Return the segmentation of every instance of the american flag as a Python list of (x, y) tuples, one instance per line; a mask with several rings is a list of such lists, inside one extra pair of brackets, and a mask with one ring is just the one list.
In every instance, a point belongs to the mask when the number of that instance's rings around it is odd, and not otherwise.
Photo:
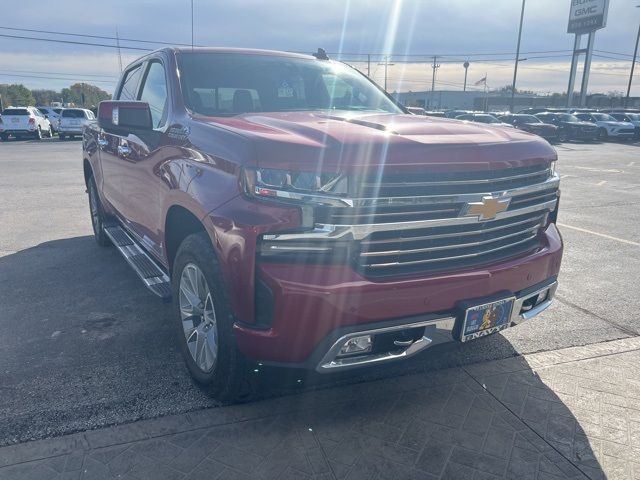
[(473, 84), (476, 86), (481, 85), (483, 84), (486, 85), (487, 76), (486, 78), (486, 76), (482, 78)]

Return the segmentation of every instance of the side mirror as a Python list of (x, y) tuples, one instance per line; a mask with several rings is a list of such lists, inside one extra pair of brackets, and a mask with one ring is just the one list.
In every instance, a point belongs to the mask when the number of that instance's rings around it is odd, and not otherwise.
[(132, 132), (149, 131), (153, 130), (152, 119), (148, 102), (128, 101), (103, 101), (99, 103), (98, 112), (98, 126), (108, 132), (119, 134), (127, 134)]

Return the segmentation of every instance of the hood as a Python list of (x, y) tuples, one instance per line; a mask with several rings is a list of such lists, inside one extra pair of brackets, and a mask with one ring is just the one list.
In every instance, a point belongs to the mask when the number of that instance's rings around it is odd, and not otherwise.
[(426, 164), (435, 171), (449, 171), (457, 169), (475, 170), (529, 165), (556, 159), (555, 151), (546, 141), (515, 129), (434, 117), (426, 117), (404, 114), (367, 114), (348, 112), (283, 112), (279, 113), (249, 113), (232, 117), (198, 117), (197, 120), (221, 127), (245, 137), (252, 142), (254, 158), (248, 161), (262, 167), (308, 170), (342, 171), (384, 166), (396, 170), (424, 169)]
[(596, 128), (596, 126), (594, 123), (583, 121), (572, 122), (568, 121), (564, 122), (563, 120), (562, 124), (570, 126)]

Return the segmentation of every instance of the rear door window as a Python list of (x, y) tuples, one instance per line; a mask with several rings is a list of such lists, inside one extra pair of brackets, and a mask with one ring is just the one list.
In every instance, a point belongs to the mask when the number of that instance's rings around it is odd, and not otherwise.
[(121, 100), (136, 101), (137, 89), (142, 71), (142, 65), (137, 65), (137, 66), (125, 73), (125, 77), (120, 89), (117, 99)]
[(27, 109), (12, 108), (10, 109), (5, 109), (2, 111), (2, 115), (25, 116), (31, 115)]
[(163, 65), (158, 61), (151, 61), (149, 65), (142, 89), (140, 95), (140, 100), (149, 103), (152, 120), (153, 128), (158, 128), (163, 126), (166, 122), (168, 103), (167, 84)]

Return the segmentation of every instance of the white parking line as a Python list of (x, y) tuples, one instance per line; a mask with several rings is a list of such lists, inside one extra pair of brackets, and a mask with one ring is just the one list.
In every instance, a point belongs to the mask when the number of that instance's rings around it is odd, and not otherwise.
[(595, 185), (597, 186), (602, 186), (606, 183), (608, 182), (605, 180), (604, 180), (600, 181), (600, 182)]
[(563, 228), (567, 228), (582, 232), (587, 233), (605, 238), (627, 244), (640, 247), (640, 243), (633, 241), (616, 237), (601, 233), (590, 230), (568, 225), (560, 223), (556, 224)]

